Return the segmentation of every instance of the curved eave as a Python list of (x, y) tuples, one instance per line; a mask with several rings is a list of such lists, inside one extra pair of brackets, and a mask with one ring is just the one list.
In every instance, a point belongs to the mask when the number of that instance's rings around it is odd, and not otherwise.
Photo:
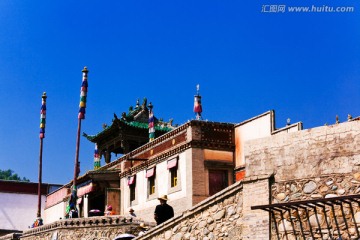
[[(119, 128), (126, 127), (131, 127), (139, 129), (148, 129), (148, 123), (143, 123), (134, 121), (128, 122), (119, 119), (115, 119), (112, 124), (112, 125), (106, 128), (102, 131), (95, 135), (88, 135), (85, 133), (83, 133), (83, 136), (87, 138), (87, 140), (91, 141), (91, 142), (95, 143), (102, 139), (107, 137), (111, 132)], [(174, 130), (168, 127), (163, 127), (159, 125), (155, 126), (155, 131), (159, 131), (165, 133)]]
[(88, 135), (85, 133), (83, 133), (83, 136), (87, 138), (87, 140), (88, 140), (95, 143), (99, 141), (101, 139), (105, 137), (115, 129), (117, 129), (117, 125), (115, 122), (116, 121), (118, 120), (114, 120), (111, 126), (107, 127), (102, 131), (94, 135)]

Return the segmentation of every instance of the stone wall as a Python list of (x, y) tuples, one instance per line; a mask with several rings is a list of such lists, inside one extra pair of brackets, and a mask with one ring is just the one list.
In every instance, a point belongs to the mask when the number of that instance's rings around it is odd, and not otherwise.
[(199, 239), (208, 240), (215, 239), (219, 240), (224, 239), (233, 239), (231, 240), (241, 239), (243, 210), (243, 201), (242, 182), (237, 182), (231, 186), (194, 206), (194, 207), (180, 215), (156, 227), (151, 229), (143, 236), (136, 238), (141, 240), (148, 239), (158, 240), (167, 239), (173, 239), (177, 240), (184, 239), (194, 240)]
[[(249, 141), (246, 146), (246, 177), (253, 179), (262, 175), (270, 175), (274, 177), (271, 181), (271, 197), (268, 204), (285, 203), (329, 198), (352, 195), (360, 193), (360, 121), (354, 121), (334, 125), (305, 130), (304, 131)], [(338, 204), (313, 206), (306, 210), (302, 209), (287, 211), (275, 211), (275, 223), (271, 218), (271, 233), (272, 239), (294, 239), (300, 234), (304, 234), (310, 238), (320, 238), (324, 239), (344, 237), (344, 233), (350, 239), (357, 238), (359, 233), (360, 211), (358, 204), (345, 202), (344, 204)], [(267, 205), (265, 204), (253, 204), (257, 205)]]
[[(278, 226), (272, 225), (272, 233), (276, 232), (275, 226), (279, 231), (279, 236), (273, 235), (273, 239), (284, 238), (286, 234), (291, 239), (293, 228), (300, 236), (301, 226), (305, 235), (311, 236), (310, 227), (318, 230), (312, 235), (316, 238), (328, 239), (329, 238), (338, 238), (342, 235), (353, 239), (357, 239), (356, 226), (360, 225), (360, 209), (358, 203), (347, 200), (344, 204), (324, 205), (319, 205), (315, 208), (309, 208), (307, 212), (300, 208), (291, 210), (291, 212), (283, 211), (281, 216), (280, 212), (275, 212), (276, 224)], [(314, 178), (293, 180), (274, 183), (272, 186), (272, 203), (283, 203), (297, 201), (323, 199), (359, 194), (360, 192), (360, 171), (352, 174), (339, 174), (325, 175)]]
[(276, 182), (285, 180), (315, 178), (322, 175), (339, 174), (345, 174), (360, 171), (360, 121), (353, 121), (334, 125), (315, 128), (293, 133), (278, 135), (260, 139), (248, 141), (245, 147), (246, 165), (246, 176), (269, 175), (274, 174)]
[[(108, 217), (97, 217), (83, 218), (60, 220), (50, 224), (28, 230), (23, 233), (20, 239), (25, 240), (71, 240), (75, 239), (80, 240), (90, 239), (105, 240), (111, 240), (119, 234), (128, 233), (136, 235), (138, 231), (139, 220), (135, 218), (127, 218), (119, 216), (110, 216)], [(144, 223), (147, 225), (153, 225), (149, 223)]]
[(272, 192), (272, 203), (280, 203), (292, 201), (309, 200), (314, 199), (335, 197), (348, 195), (359, 194), (360, 192), (360, 171), (355, 173), (338, 175), (340, 174), (325, 175), (314, 178), (299, 179), (295, 179), (290, 181), (283, 181), (274, 183), (271, 188)]
[(263, 205), (268, 204), (270, 192), (269, 187), (269, 176), (259, 176), (258, 178), (252, 179), (247, 179), (244, 181), (243, 194), (243, 216), (241, 220), (241, 224), (243, 229), (242, 234), (242, 239), (269, 239), (269, 215), (267, 212), (260, 210), (251, 210), (251, 206), (258, 205)]

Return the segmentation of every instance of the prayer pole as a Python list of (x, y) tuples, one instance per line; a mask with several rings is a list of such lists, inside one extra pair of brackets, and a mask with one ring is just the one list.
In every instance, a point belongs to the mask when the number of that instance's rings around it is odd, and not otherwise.
[(85, 113), (87, 93), (88, 84), (87, 79), (87, 77), (88, 71), (86, 66), (82, 71), (83, 75), (81, 88), (80, 93), (80, 100), (78, 118), (78, 127), (77, 132), (76, 149), (75, 162), (74, 171), (74, 176), (73, 185), (76, 190), (76, 182), (78, 175), (80, 171), (79, 160), (79, 151), (80, 141), (81, 121), (83, 119), (85, 119)]
[(37, 214), (37, 218), (41, 218), (41, 195), (42, 175), (42, 162), (43, 142), (43, 138), (45, 138), (45, 133), (46, 113), (46, 100), (47, 96), (45, 91), (42, 96), (42, 104), (40, 112), (40, 132), (39, 136), (40, 140), (40, 145), (39, 162), (38, 189), (38, 203)]
[(81, 120), (86, 118), (85, 117), (85, 113), (87, 93), (88, 87), (87, 77), (88, 71), (86, 66), (82, 71), (83, 75), (81, 88), (80, 93), (80, 100), (78, 118), (77, 140), (76, 141), (76, 152), (75, 157), (74, 172), (73, 185), (71, 195), (69, 202), (69, 206), (76, 206), (77, 191), (76, 182), (78, 176), (80, 172), (79, 157), (80, 138), (81, 124)]

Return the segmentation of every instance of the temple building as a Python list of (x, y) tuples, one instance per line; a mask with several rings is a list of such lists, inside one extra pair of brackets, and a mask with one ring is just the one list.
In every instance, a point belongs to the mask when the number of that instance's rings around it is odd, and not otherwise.
[[(102, 130), (94, 135), (84, 133), (85, 137), (96, 145), (94, 170), (89, 171), (78, 178), (77, 205), (81, 217), (92, 216), (92, 211), (97, 210), (101, 214), (107, 205), (111, 205), (116, 215), (126, 215), (130, 208), (134, 209), (137, 215), (147, 221), (153, 221), (153, 211), (158, 202), (157, 198), (162, 195), (167, 195), (170, 203), (174, 208), (175, 214), (179, 214), (245, 177), (245, 161), (243, 149), (247, 140), (270, 136), (276, 134), (298, 131), (302, 129), (301, 122), (287, 125), (280, 129), (275, 129), (275, 111), (269, 111), (255, 117), (239, 123), (228, 123), (199, 120), (192, 120), (179, 126), (174, 126), (171, 121), (165, 122), (152, 115), (152, 104), (145, 99), (141, 105), (138, 100), (135, 107), (130, 107), (128, 113), (123, 112), (119, 118), (115, 113), (110, 126), (104, 125)], [(71, 182), (47, 197), (44, 221), (49, 223), (64, 217), (65, 208), (70, 194)], [(202, 109), (199, 93), (194, 98), (198, 109)], [(111, 154), (122, 155), (111, 162)], [(99, 158), (105, 159), (105, 165), (100, 167)], [(202, 111), (197, 110), (197, 118)]]
[[(93, 135), (83, 134), (89, 141), (95, 143), (94, 170), (88, 172), (77, 179), (77, 203), (81, 218), (93, 215), (90, 211), (95, 209), (103, 212), (106, 205), (112, 205), (115, 213), (120, 213), (120, 205), (119, 201), (120, 197), (120, 183), (119, 176), (120, 172), (120, 168), (108, 169), (100, 167), (100, 158), (103, 158), (106, 164), (111, 163), (111, 154), (116, 154), (124, 155), (141, 146), (149, 141), (148, 127), (149, 115), (153, 107), (151, 103), (147, 104), (147, 99), (144, 98), (141, 106), (138, 99), (135, 107), (130, 106), (128, 113), (123, 112), (120, 119), (115, 113), (110, 126), (103, 124), (103, 130), (97, 134)], [(45, 223), (54, 221), (64, 217), (65, 209), (70, 195), (71, 181), (53, 194), (47, 197), (45, 216), (44, 219)], [(172, 120), (165, 122), (161, 119), (154, 117), (154, 128), (156, 131), (154, 136), (158, 137), (176, 128), (172, 124)]]
[[(303, 130), (302, 122), (290, 123), (290, 119), (282, 128), (275, 128), (275, 112), (271, 110), (238, 123), (207, 121), (202, 118), (201, 96), (198, 91), (194, 98), (194, 111), (197, 118), (178, 126), (155, 117), (152, 104), (145, 99), (118, 117), (115, 113), (110, 126), (104, 125), (102, 130), (94, 135), (84, 133), (84, 137), (95, 145), (94, 169), (76, 178), (76, 204), (80, 219), (63, 219), (74, 190), (72, 181), (46, 196), (46, 204), (44, 212), (44, 225), (24, 232), (21, 239), (28, 240), (36, 238), (47, 239), (50, 235), (59, 239), (66, 237), (79, 239), (100, 236), (114, 237), (121, 233), (130, 232), (136, 234), (137, 224), (145, 223), (152, 228), (136, 239), (196, 239), (200, 238), (219, 239), (225, 238), (240, 239), (360, 239), (360, 148), (360, 117), (353, 118), (349, 114), (347, 121), (341, 124), (337, 116), (334, 124)], [(175, 217), (157, 226), (153, 218), (158, 198), (167, 194), (168, 202), (174, 209)], [(114, 216), (104, 216), (104, 209), (111, 204)], [(136, 218), (129, 215), (130, 209), (135, 210)]]

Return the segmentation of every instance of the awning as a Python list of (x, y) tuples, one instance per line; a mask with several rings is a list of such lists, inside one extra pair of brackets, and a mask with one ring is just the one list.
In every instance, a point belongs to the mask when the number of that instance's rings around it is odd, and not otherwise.
[(153, 177), (155, 174), (155, 167), (153, 167), (151, 168), (146, 170), (146, 178)]
[(77, 196), (78, 198), (82, 196), (95, 190), (95, 185), (92, 183), (91, 183), (87, 185), (79, 188), (77, 191)]
[(269, 212), (275, 228), (278, 239), (281, 239), (281, 232), (284, 232), (285, 236), (289, 234), (296, 236), (300, 236), (304, 239), (308, 239), (310, 237), (317, 240), (316, 235), (320, 235), (321, 239), (329, 238), (332, 239), (348, 238), (347, 239), (360, 238), (360, 231), (359, 227), (360, 223), (360, 212), (356, 210), (360, 209), (360, 194), (356, 195), (353, 195), (315, 199), (265, 205), (252, 206), (251, 210), (261, 209)]
[(131, 175), (133, 176), (129, 176), (128, 179), (128, 184), (129, 186), (135, 183), (136, 175)]
[(167, 162), (167, 169), (169, 169), (173, 168), (177, 166), (177, 160), (179, 159), (175, 158), (170, 160)]

